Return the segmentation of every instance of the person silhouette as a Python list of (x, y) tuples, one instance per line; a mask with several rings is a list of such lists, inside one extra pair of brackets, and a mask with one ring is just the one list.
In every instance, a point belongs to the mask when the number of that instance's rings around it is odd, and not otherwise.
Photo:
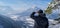
[[(30, 17), (35, 20), (34, 27), (35, 28), (48, 28), (49, 25), (48, 20), (45, 13), (42, 12), (44, 11), (40, 9), (40, 10), (36, 12), (32, 12), (32, 15), (31, 13)], [(39, 14), (36, 14), (37, 13)], [(37, 15), (37, 16), (36, 17), (36, 15)]]

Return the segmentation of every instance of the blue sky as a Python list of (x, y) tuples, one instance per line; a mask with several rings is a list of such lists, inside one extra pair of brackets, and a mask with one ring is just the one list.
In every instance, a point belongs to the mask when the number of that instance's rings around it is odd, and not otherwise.
[[(0, 6), (7, 6), (13, 9), (15, 13), (16, 10), (16, 12), (20, 12), (24, 11), (28, 9), (36, 6), (42, 9), (45, 9), (48, 5), (49, 2), (51, 2), (51, 0), (0, 0)], [(11, 10), (11, 9), (10, 8), (10, 10)]]

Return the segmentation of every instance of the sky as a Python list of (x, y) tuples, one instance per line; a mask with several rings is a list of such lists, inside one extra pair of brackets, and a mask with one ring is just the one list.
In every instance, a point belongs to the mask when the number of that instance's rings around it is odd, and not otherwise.
[[(42, 9), (46, 9), (47, 8), (49, 2), (51, 2), (51, 0), (0, 0), (0, 13), (2, 13), (2, 12), (4, 13), (9, 11), (10, 12), (16, 13), (16, 12), (21, 12), (26, 10), (30, 8), (38, 7)], [(8, 8), (8, 9), (7, 9)], [(7, 10), (7, 11), (6, 11)]]

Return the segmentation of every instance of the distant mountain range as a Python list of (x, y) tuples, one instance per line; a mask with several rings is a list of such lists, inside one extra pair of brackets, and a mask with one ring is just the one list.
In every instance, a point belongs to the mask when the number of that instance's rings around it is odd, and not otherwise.
[[(33, 12), (35, 12), (41, 9), (37, 7), (33, 8), (30, 8), (25, 11), (21, 12), (23, 13), (18, 13), (15, 15), (26, 16), (31, 16), (29, 15)], [(47, 15), (49, 19), (55, 19), (59, 16), (58, 13), (53, 13), (49, 15)]]
[(41, 9), (37, 7), (34, 8), (30, 8), (25, 11), (21, 12), (23, 13), (18, 13), (15, 15), (27, 16), (28, 16), (33, 12), (35, 12)]
[(0, 14), (4, 14), (14, 11), (11, 7), (7, 6), (0, 6)]

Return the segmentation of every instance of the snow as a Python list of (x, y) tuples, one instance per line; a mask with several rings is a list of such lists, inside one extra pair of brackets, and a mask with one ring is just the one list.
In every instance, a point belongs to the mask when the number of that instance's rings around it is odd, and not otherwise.
[[(15, 21), (17, 21), (17, 23), (23, 23), (19, 25), (21, 25), (21, 27), (25, 27), (24, 26), (27, 28), (28, 27), (29, 28), (33, 28), (34, 24), (34, 20), (30, 18), (27, 16), (23, 17), (13, 16), (12, 20), (13, 19)], [(15, 20), (15, 18), (16, 18), (16, 19)]]
[[(23, 16), (23, 17), (16, 15), (11, 15), (8, 17), (10, 17), (10, 18), (8, 18), (5, 17), (4, 21), (5, 20), (6, 21), (10, 20), (12, 23), (14, 25), (17, 25), (18, 27), (21, 26), (21, 28), (33, 28), (34, 24), (34, 20), (32, 19), (28, 16)], [(48, 19), (49, 21), (49, 28), (60, 28), (60, 23), (57, 23), (59, 22), (53, 19)], [(0, 24), (0, 28), (4, 28), (4, 26)], [(10, 19), (14, 20), (12, 21), (9, 19), (12, 18)], [(1, 16), (3, 17), (5, 16)], [(15, 22), (14, 23), (14, 21), (15, 21)], [(16, 27), (17, 26), (15, 26), (15, 27)]]
[[(24, 26), (25, 24), (26, 28), (28, 27), (29, 28), (33, 28), (34, 24), (34, 20), (27, 16), (23, 16), (25, 17), (16, 17), (20, 19), (15, 20), (17, 21), (21, 21), (25, 23)], [(58, 21), (56, 21), (52, 19), (48, 19), (49, 21), (49, 28), (60, 28), (60, 22), (58, 25)], [(14, 19), (14, 18), (13, 17), (13, 19)], [(23, 27), (23, 26), (22, 25), (22, 27)]]

